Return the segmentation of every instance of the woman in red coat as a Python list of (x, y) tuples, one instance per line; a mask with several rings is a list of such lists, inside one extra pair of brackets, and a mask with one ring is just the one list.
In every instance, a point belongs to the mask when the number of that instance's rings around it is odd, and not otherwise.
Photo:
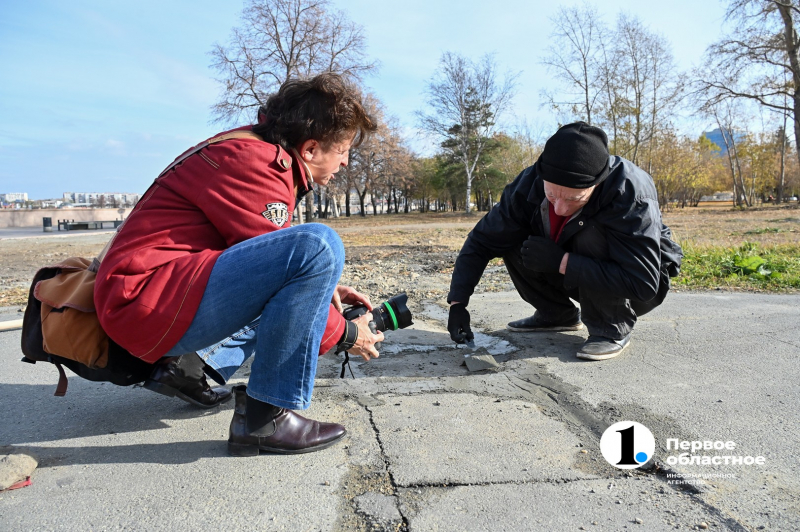
[(155, 180), (122, 227), (97, 274), (95, 301), (100, 321), (111, 338), (134, 355), (157, 365), (145, 387), (169, 395), (176, 395), (201, 406), (212, 406), (230, 397), (226, 388), (209, 388), (201, 370), (224, 384), (249, 356), (254, 356), (248, 386), (235, 387), (236, 405), (228, 449), (234, 455), (255, 455), (261, 450), (285, 453), (309, 452), (329, 446), (345, 436), (342, 425), (312, 421), (292, 412), (310, 405), (318, 355), (337, 345), (368, 360), (379, 355), (373, 345), (384, 338), (369, 331), (370, 314), (348, 323), (340, 314), (341, 302), (370, 304), (367, 297), (338, 283), (344, 261), (343, 243), (334, 231), (320, 223), (291, 227), (291, 215), (297, 202), (317, 184), (325, 186), (348, 161), (348, 149), (376, 127), (356, 92), (336, 74), (326, 73), (309, 80), (287, 81), (259, 111), (259, 124), (225, 133), (189, 150)]

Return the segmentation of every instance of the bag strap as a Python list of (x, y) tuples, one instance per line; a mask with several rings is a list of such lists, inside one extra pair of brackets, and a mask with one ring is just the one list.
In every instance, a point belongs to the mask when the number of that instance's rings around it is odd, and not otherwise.
[[(249, 130), (236, 130), (209, 139), (191, 148), (179, 156), (166, 168), (160, 173), (151, 187), (162, 177), (185, 161), (185, 160), (210, 145), (218, 143), (226, 140), (247, 138), (255, 140), (263, 140), (262, 137)], [(92, 261), (88, 268), (88, 270), (96, 273), (107, 253), (111, 248), (116, 237), (135, 211), (135, 208), (118, 228), (112, 237), (107, 243), (103, 249)], [(147, 190), (143, 196), (143, 198), (147, 196)]]
[(208, 146), (225, 140), (245, 138), (248, 138), (256, 140), (263, 140), (262, 137), (248, 130), (240, 130), (236, 131), (232, 131), (205, 141), (188, 150), (175, 159), (172, 163), (159, 174), (158, 178), (163, 176), (191, 156)]

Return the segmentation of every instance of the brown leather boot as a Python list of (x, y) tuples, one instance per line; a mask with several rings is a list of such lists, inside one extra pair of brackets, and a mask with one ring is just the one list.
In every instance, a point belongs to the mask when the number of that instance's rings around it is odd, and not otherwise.
[(204, 364), (202, 360), (195, 354), (188, 354), (178, 357), (162, 358), (156, 364), (149, 378), (144, 382), (143, 387), (155, 392), (171, 397), (176, 397), (201, 408), (212, 408), (231, 399), (232, 395), (228, 389), (223, 387), (210, 388), (202, 369)]
[[(248, 399), (245, 385), (234, 386), (235, 406), (229, 432), (228, 447), (229, 454), (233, 456), (257, 456), (260, 450), (282, 454), (297, 454), (311, 452), (327, 448), (343, 438), (346, 433), (345, 428), (340, 424), (320, 422), (304, 418), (290, 410), (263, 403), (259, 403), (263, 409), (270, 412), (268, 416), (258, 415), (249, 416), (260, 418), (255, 428), (252, 421), (248, 427)], [(251, 398), (251, 407), (258, 403)]]

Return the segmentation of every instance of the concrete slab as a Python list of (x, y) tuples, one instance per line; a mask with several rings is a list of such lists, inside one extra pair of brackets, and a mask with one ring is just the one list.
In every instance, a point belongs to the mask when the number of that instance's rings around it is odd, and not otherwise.
[[(41, 462), (30, 487), (0, 494), (0, 522), (4, 530), (75, 529), (260, 528), (270, 530), (363, 530), (393, 528), (401, 530), (635, 529), (660, 530), (677, 525), (685, 529), (706, 522), (712, 530), (794, 530), (800, 519), (798, 480), (798, 402), (797, 369), (800, 296), (737, 294), (671, 294), (664, 305), (639, 321), (631, 347), (619, 358), (599, 363), (579, 361), (573, 356), (587, 333), (520, 335), (504, 331), (505, 323), (533, 311), (513, 293), (475, 295), (470, 306), (479, 347), (503, 349), (498, 373), (470, 373), (460, 365), (464, 354), (447, 341), (445, 310), (431, 304), (413, 328), (387, 335), (383, 357), (373, 362), (352, 364), (358, 378), (341, 380), (336, 357), (322, 357), (310, 416), (345, 423), (350, 434), (343, 444), (321, 452), (294, 457), (228, 458), (225, 446), (231, 407), (207, 413), (141, 389), (125, 389), (71, 378), (67, 398), (52, 397), (58, 374), (52, 366), (20, 364), (19, 331), (0, 333), (0, 445), (33, 450)], [(605, 463), (599, 452), (599, 436), (608, 425), (627, 418), (651, 428), (657, 440), (657, 460), (666, 459), (665, 438), (736, 441), (736, 454), (766, 456), (762, 467), (675, 467), (679, 473), (731, 475), (707, 480), (699, 491), (688, 485), (668, 483), (665, 470), (622, 472)], [(619, 495), (605, 495), (608, 483), (619, 487)], [(246, 382), (247, 367), (233, 381)]]
[(610, 413), (609, 420), (633, 420), (647, 425), (657, 438), (657, 458), (664, 459), (679, 452), (666, 452), (666, 438), (736, 442), (736, 456), (766, 456), (765, 466), (675, 466), (678, 471), (690, 474), (731, 474), (735, 478), (706, 481), (704, 499), (723, 508), (738, 519), (761, 526), (800, 521), (800, 479), (797, 475), (800, 450), (800, 391), (797, 362), (800, 357), (800, 341), (796, 335), (800, 327), (800, 296), (739, 294), (716, 291), (712, 293), (672, 293), (661, 307), (639, 319), (630, 347), (619, 357), (602, 363), (579, 361), (573, 355), (588, 333), (519, 334), (504, 331), (506, 321), (529, 315), (532, 308), (513, 293), (477, 295), (470, 302), (471, 313), (484, 328), (521, 348), (505, 369), (518, 375), (548, 373), (577, 388), (577, 395), (598, 411)]
[(231, 458), (226, 453), (226, 440), (232, 405), (205, 412), (142, 389), (112, 387), (72, 378), (66, 397), (52, 397), (57, 373), (52, 366), (19, 364), (6, 342), (14, 333), (0, 335), (3, 365), (13, 371), (0, 374), (0, 402), (4, 405), (0, 427), (0, 442), (29, 452), (41, 460), (30, 487), (0, 494), (0, 521), (4, 530), (69, 529), (179, 529), (205, 528), (211, 524), (228, 529), (258, 529), (281, 530), (331, 529), (343, 511), (342, 484), (356, 468), (377, 464), (384, 467), (366, 411), (354, 402), (318, 401), (307, 412), (310, 417), (345, 423), (357, 445), (344, 444), (310, 455), (285, 456), (265, 455), (250, 459)]
[(588, 478), (587, 474), (574, 469), (572, 465), (580, 451), (578, 438), (559, 423), (544, 416), (537, 407), (520, 401), (502, 400), (465, 394), (428, 394), (408, 397), (389, 395), (382, 398), (385, 404), (370, 408), (385, 453), (391, 465), (390, 470), (398, 486), (487, 483), (557, 479)]
[(650, 479), (629, 479), (620, 481), (588, 480), (560, 483), (507, 484), (487, 486), (462, 486), (450, 488), (402, 489), (400, 495), (410, 531), (450, 531), (479, 530), (506, 531), (537, 530), (578, 530), (601, 531), (633, 530), (662, 531), (680, 529), (698, 529), (702, 522), (711, 530), (739, 530), (737, 525), (720, 518), (713, 510), (704, 507), (688, 496), (664, 489), (660, 482)]

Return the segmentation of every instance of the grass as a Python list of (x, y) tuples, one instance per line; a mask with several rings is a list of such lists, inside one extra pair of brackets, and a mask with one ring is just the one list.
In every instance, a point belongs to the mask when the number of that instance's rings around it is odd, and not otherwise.
[(800, 244), (762, 244), (747, 242), (740, 245), (729, 247), (703, 244), (681, 243), (685, 254), (680, 276), (673, 280), (675, 286), (691, 289), (710, 289), (719, 288), (779, 292), (792, 291), (800, 289)]

